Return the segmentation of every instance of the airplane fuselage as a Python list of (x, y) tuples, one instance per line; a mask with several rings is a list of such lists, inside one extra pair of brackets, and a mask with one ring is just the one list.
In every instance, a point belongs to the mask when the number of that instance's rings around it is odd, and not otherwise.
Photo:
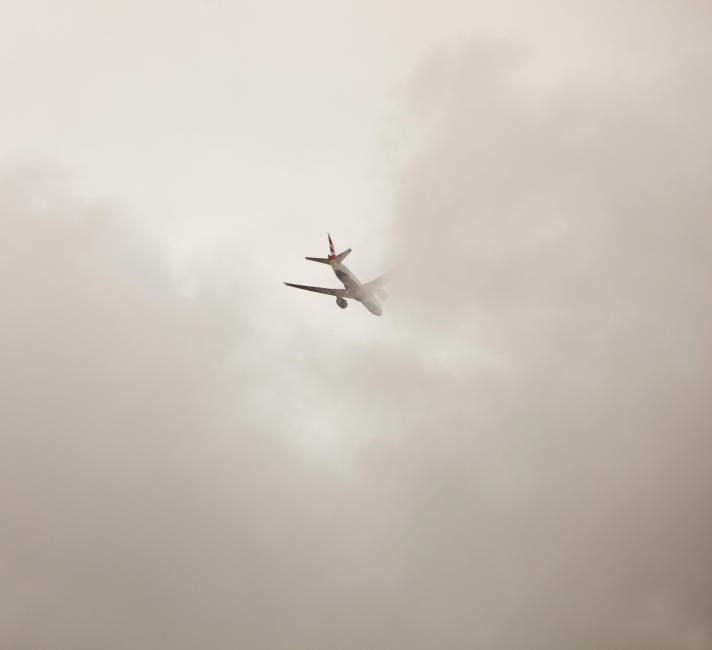
[(350, 295), (347, 297), (361, 302), (368, 311), (375, 315), (382, 315), (382, 308), (372, 291), (365, 290), (362, 284), (356, 277), (343, 263), (332, 260), (330, 264), (336, 276)]

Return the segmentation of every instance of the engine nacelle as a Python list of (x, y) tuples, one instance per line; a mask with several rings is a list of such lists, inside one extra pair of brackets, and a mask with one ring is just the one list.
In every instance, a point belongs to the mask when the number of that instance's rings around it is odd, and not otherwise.
[(347, 300), (344, 298), (340, 296), (336, 298), (336, 302), (338, 306), (342, 309), (345, 309), (348, 305)]

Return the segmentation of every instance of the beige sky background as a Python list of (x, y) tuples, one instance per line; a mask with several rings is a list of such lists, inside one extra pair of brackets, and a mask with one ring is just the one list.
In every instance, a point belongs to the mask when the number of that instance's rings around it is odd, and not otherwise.
[[(0, 336), (0, 646), (20, 650), (296, 648), (706, 650), (712, 647), (712, 412), (711, 196), (712, 160), (712, 12), (706, 2), (229, 2), (4, 2), (0, 24), (0, 292), (4, 313)], [(396, 270), (382, 319), (354, 304), (344, 312), (325, 297), (289, 291), (282, 280), (335, 286), (336, 278), (302, 257), (325, 254), (327, 229), (339, 248), (353, 247), (349, 265), (364, 281), (386, 269)]]

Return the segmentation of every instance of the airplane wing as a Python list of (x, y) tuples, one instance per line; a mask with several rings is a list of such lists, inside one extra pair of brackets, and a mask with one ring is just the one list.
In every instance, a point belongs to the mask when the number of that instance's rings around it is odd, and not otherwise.
[(389, 278), (389, 274), (383, 274), (374, 280), (366, 283), (362, 285), (362, 289), (363, 289), (370, 293), (380, 290), (385, 285)]
[(301, 289), (324, 294), (345, 298), (349, 298), (350, 294), (347, 290), (343, 289), (336, 289), (317, 287), (296, 284), (285, 282), (284, 284), (288, 286)]

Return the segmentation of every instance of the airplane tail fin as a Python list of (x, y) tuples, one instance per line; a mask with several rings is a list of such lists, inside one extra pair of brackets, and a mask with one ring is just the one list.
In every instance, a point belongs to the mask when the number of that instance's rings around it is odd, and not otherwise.
[(352, 249), (348, 249), (344, 251), (339, 254), (335, 254), (335, 250), (334, 245), (329, 233), (327, 233), (328, 240), (329, 246), (329, 254), (328, 258), (306, 257), (307, 260), (323, 263), (330, 264), (334, 262), (340, 262), (350, 253)]

